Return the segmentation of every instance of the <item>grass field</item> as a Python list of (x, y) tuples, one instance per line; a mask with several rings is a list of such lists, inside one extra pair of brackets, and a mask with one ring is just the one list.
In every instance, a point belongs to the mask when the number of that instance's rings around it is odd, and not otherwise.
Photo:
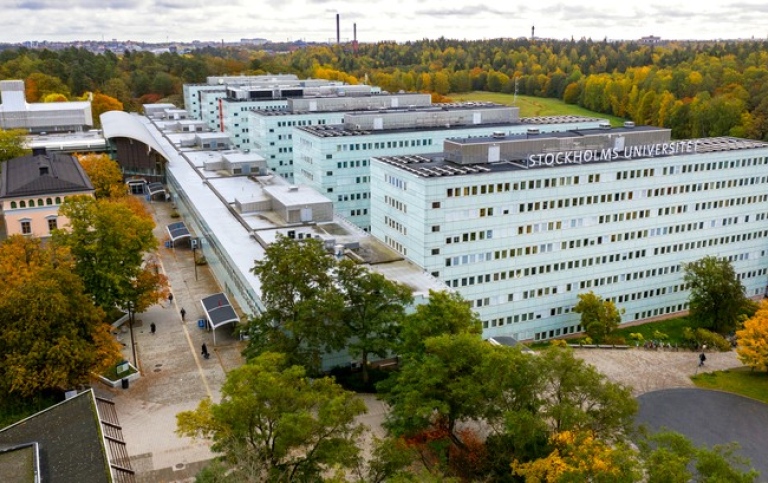
[(752, 398), (768, 404), (768, 373), (762, 372), (754, 372), (747, 367), (725, 371), (719, 371), (712, 373), (704, 373), (692, 377), (693, 383), (700, 388), (720, 390), (737, 394)]
[(664, 341), (673, 344), (681, 345), (686, 342), (683, 336), (683, 331), (685, 327), (697, 328), (697, 325), (686, 317), (678, 317), (634, 326), (616, 329), (612, 334), (616, 336), (625, 338), (630, 344), (630, 333), (642, 333), (644, 340), (650, 340), (659, 339), (653, 335), (657, 331), (667, 335), (669, 337)]
[[(609, 120), (613, 126), (622, 126), (625, 120), (617, 117), (593, 112), (575, 105), (566, 104), (561, 100), (518, 95), (515, 105), (520, 108), (520, 117), (527, 117), (565, 115), (575, 115), (604, 118)], [(512, 105), (514, 100), (514, 94), (508, 94), (479, 91), (474, 91), (467, 93), (454, 93), (447, 96), (456, 101), (477, 101), (494, 102), (507, 105)]]

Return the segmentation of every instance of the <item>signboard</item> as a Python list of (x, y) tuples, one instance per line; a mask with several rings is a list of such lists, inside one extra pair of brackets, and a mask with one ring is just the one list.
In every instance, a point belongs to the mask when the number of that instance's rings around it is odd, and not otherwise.
[(563, 165), (568, 164), (578, 164), (601, 161), (630, 160), (630, 159), (696, 153), (697, 141), (677, 141), (679, 142), (661, 143), (633, 146), (620, 148), (616, 147), (612, 148), (572, 151), (563, 151), (528, 155), (528, 167)]
[(129, 371), (129, 363), (126, 361), (121, 361), (116, 367), (116, 371), (118, 375)]

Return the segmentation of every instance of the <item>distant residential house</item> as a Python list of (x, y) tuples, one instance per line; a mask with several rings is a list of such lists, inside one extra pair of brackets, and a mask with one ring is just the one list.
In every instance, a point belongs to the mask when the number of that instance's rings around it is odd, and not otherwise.
[(94, 195), (93, 185), (77, 159), (70, 155), (56, 154), (39, 154), (10, 159), (3, 164), (0, 176), (0, 211), (3, 215), (8, 236), (16, 234), (41, 237), (48, 237), (54, 229), (68, 225), (68, 219), (58, 213), (59, 207), (66, 197), (76, 195)]

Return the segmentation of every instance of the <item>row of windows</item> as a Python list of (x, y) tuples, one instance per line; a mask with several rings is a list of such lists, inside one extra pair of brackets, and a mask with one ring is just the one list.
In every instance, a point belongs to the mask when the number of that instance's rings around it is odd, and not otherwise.
[(695, 211), (714, 209), (757, 203), (768, 201), (768, 195), (762, 195), (758, 196), (753, 196), (737, 198), (724, 199), (700, 203), (696, 203), (694, 206)]
[(534, 340), (544, 340), (549, 339), (563, 335), (571, 334), (583, 331), (581, 325), (575, 325), (562, 328), (553, 329), (546, 331), (538, 332), (534, 334)]
[(399, 189), (403, 190), (407, 190), (407, 182), (402, 179), (398, 177), (387, 174), (385, 174), (385, 182), (389, 183)]
[[(725, 189), (740, 186), (745, 186), (768, 182), (768, 176), (761, 177), (748, 177), (736, 179), (678, 185), (652, 189), (640, 190), (639, 197), (654, 197), (718, 189)], [(633, 199), (633, 191), (610, 194), (596, 195), (584, 197), (553, 200), (539, 204), (520, 204), (520, 212), (561, 208), (599, 203), (608, 203)], [(497, 193), (510, 191), (510, 183), (500, 183), (493, 185), (476, 185), (450, 188), (446, 188), (446, 197), (472, 196)], [(548, 188), (562, 186), (579, 184), (579, 176), (530, 180), (511, 184), (512, 191)], [(592, 183), (600, 181), (600, 174), (588, 175), (587, 182)]]
[[(31, 208), (35, 207), (35, 202), (34, 198), (29, 200), (20, 200), (17, 205), (17, 201), (10, 201), (10, 209), (25, 208)], [(37, 207), (57, 205), (61, 204), (63, 198), (59, 197), (51, 198), (49, 197), (44, 199), (41, 198), (37, 199)]]
[(402, 244), (386, 235), (385, 237), (385, 243), (389, 246), (394, 249), (398, 252), (405, 256), (407, 256), (407, 250)]
[(616, 173), (616, 180), (634, 179), (644, 177), (652, 177), (654, 174), (654, 168), (648, 168), (646, 169), (638, 169), (634, 170), (620, 171)]
[(635, 313), (635, 320), (638, 320), (657, 316), (667, 314), (688, 310), (689, 305), (686, 301), (686, 303), (657, 308), (652, 310), (648, 310), (640, 312)]
[(366, 216), (368, 213), (368, 209), (352, 209), (350, 213), (351, 216)]
[(446, 191), (446, 196), (451, 197), (474, 196), (480, 194), (488, 194), (506, 192), (510, 191), (510, 183), (496, 183), (498, 184), (477, 185), (452, 188), (448, 188)]
[(403, 213), (407, 213), (407, 205), (404, 203), (392, 197), (385, 195), (385, 203), (389, 206)]
[(722, 237), (718, 237), (705, 240), (701, 240), (693, 242), (687, 242), (654, 248), (654, 255), (661, 255), (670, 253), (674, 253), (701, 248), (710, 246), (725, 245), (732, 243), (754, 239), (768, 237), (768, 230), (764, 230), (751, 233), (747, 233)]
[(336, 152), (347, 151), (353, 151), (377, 149), (386, 149), (425, 146), (430, 146), (434, 143), (432, 139), (414, 139), (410, 140), (387, 141), (368, 143), (358, 143), (340, 144), (336, 145)]
[(762, 165), (766, 164), (766, 157), (761, 157), (757, 158), (745, 158), (737, 160), (699, 163), (689, 163), (684, 165), (680, 165), (664, 167), (662, 171), (662, 175), (668, 175), (704, 171), (719, 170)]
[(473, 242), (478, 240), (493, 239), (493, 230), (482, 230), (475, 232), (468, 232), (458, 235), (451, 237), (447, 237), (445, 241), (446, 244), (468, 242)]
[[(20, 229), (22, 234), (27, 235), (32, 235), (31, 220), (25, 219), (20, 221)], [(47, 224), (49, 233), (58, 228), (58, 223), (56, 217), (47, 217)]]
[[(304, 120), (282, 121), (278, 121), (277, 124), (278, 127), (283, 127), (304, 126), (308, 126), (313, 124), (313, 122), (310, 118), (310, 120)], [(321, 125), (326, 124), (326, 121), (322, 119), (316, 121), (316, 124)], [(269, 131), (272, 132), (272, 130)]]
[(346, 168), (364, 167), (368, 166), (368, 161), (368, 159), (361, 160), (343, 161), (337, 162), (337, 168), (341, 169)]
[(366, 192), (361, 193), (354, 193), (341, 195), (340, 193), (337, 197), (337, 201), (341, 202), (344, 201), (368, 199), (370, 193)]

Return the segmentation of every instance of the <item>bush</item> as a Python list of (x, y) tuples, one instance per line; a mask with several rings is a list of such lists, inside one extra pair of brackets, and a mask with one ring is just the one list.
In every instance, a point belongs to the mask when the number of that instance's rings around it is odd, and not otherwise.
[(642, 342), (644, 341), (644, 337), (642, 333), (638, 332), (634, 333), (630, 333), (629, 336), (630, 339), (635, 341)]
[(708, 347), (722, 351), (728, 351), (732, 348), (730, 342), (722, 336), (714, 332), (702, 328), (698, 328), (694, 330), (689, 327), (685, 327), (683, 334), (685, 339), (699, 347), (706, 345)]
[(564, 348), (568, 346), (567, 342), (565, 340), (561, 339), (550, 340), (550, 346)]
[(610, 345), (626, 345), (626, 339), (623, 337), (615, 335), (608, 335), (603, 342), (603, 344)]
[(669, 335), (665, 333), (658, 330), (654, 330), (653, 335), (654, 340), (664, 341), (668, 339), (669, 339)]

